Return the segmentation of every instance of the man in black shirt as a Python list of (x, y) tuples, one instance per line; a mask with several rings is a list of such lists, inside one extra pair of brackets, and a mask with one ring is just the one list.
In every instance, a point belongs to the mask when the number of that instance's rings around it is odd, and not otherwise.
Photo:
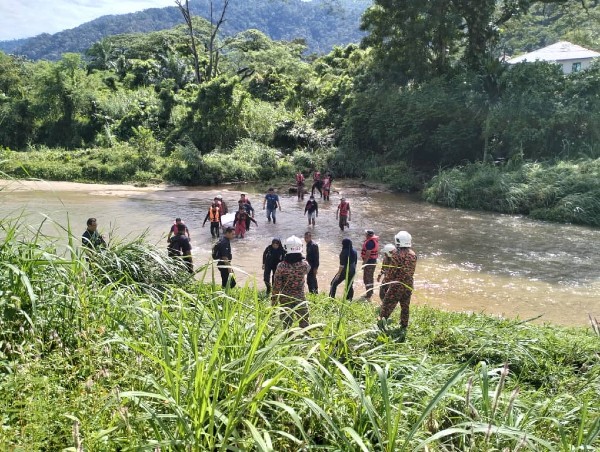
[(306, 231), (304, 235), (304, 239), (306, 243), (306, 259), (310, 266), (310, 270), (307, 276), (307, 282), (308, 288), (310, 293), (317, 294), (318, 290), (317, 273), (319, 265), (319, 248), (317, 244), (312, 241), (312, 236), (311, 232)]
[(98, 249), (105, 248), (107, 245), (104, 237), (97, 232), (97, 222), (96, 218), (89, 218), (87, 221), (87, 228), (82, 235), (82, 245), (89, 249)]
[(223, 236), (215, 245), (213, 249), (213, 259), (217, 260), (217, 267), (221, 275), (222, 283), (222, 287), (225, 288), (228, 286), (231, 288), (235, 287), (236, 283), (231, 265), (232, 256), (230, 240), (234, 237), (234, 229), (231, 227), (227, 227), (224, 232)]
[(264, 271), (264, 280), (266, 288), (266, 293), (269, 297), (275, 272), (279, 263), (283, 261), (286, 253), (279, 238), (273, 238), (271, 244), (265, 248), (263, 253), (262, 268)]
[(169, 239), (168, 253), (170, 257), (182, 257), (190, 273), (193, 273), (193, 264), (191, 250), (191, 245), (189, 239), (186, 234), (186, 225), (180, 222), (177, 226), (177, 234)]

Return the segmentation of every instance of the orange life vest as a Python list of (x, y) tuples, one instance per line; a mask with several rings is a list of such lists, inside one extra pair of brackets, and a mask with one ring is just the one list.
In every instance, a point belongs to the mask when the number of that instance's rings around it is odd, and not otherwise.
[(342, 216), (347, 216), (350, 207), (349, 202), (345, 201), (346, 202), (341, 202), (339, 206), (339, 214)]
[(217, 207), (211, 207), (209, 210), (209, 218), (211, 222), (219, 222), (220, 218), (220, 209)]
[[(378, 255), (379, 245), (378, 236), (371, 236), (364, 242), (362, 247), (361, 254), (361, 258), (364, 260), (377, 259)], [(373, 249), (367, 249), (367, 245), (369, 241), (373, 241), (375, 245)]]

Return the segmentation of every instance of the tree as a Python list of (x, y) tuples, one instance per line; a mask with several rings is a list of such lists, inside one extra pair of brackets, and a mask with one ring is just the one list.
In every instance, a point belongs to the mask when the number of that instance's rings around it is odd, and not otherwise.
[(199, 57), (196, 45), (196, 40), (194, 31), (194, 27), (191, 15), (189, 9), (189, 4), (188, 0), (185, 0), (185, 4), (180, 0), (175, 0), (175, 3), (180, 10), (183, 16), (188, 29), (190, 40), (190, 48), (192, 53), (194, 64), (194, 72), (196, 81), (199, 85), (202, 81), (200, 73)]

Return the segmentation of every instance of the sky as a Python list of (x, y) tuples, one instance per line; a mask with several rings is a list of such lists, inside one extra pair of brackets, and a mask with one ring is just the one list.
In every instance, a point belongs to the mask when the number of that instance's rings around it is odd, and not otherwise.
[(157, 7), (174, 6), (174, 0), (0, 0), (0, 41), (31, 37), (43, 33), (53, 33), (72, 28), (104, 15), (113, 14), (121, 14), (138, 11), (149, 8)]

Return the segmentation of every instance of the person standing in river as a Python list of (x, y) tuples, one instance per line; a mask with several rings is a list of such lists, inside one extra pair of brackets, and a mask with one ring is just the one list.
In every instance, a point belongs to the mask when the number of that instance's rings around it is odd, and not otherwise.
[(169, 242), (171, 236), (178, 234), (178, 226), (179, 224), (183, 224), (185, 228), (185, 234), (189, 240), (190, 239), (191, 239), (190, 235), (189, 230), (181, 218), (178, 217), (172, 225), (168, 234), (167, 241)]
[(203, 223), (202, 227), (204, 227), (207, 221), (210, 220), (210, 229), (212, 238), (219, 238), (220, 234), (220, 230), (222, 225), (221, 220), (221, 211), (216, 202), (214, 202), (209, 209)]
[(337, 288), (341, 283), (345, 283), (343, 298), (350, 301), (353, 299), (354, 292), (353, 287), (353, 281), (356, 271), (356, 267), (358, 259), (357, 251), (353, 248), (351, 239), (346, 238), (342, 240), (342, 250), (339, 256), (339, 268), (331, 283), (329, 297), (335, 298)]
[(374, 275), (377, 263), (377, 259), (379, 250), (379, 237), (375, 235), (374, 231), (368, 228), (365, 232), (365, 239), (362, 246), (361, 255), (363, 270), (363, 280), (366, 289), (365, 300), (370, 301), (373, 293), (374, 279)]
[(273, 238), (271, 244), (264, 249), (262, 260), (262, 268), (264, 271), (264, 280), (266, 288), (266, 296), (270, 295), (275, 272), (278, 265), (284, 259), (286, 252), (282, 245), (280, 238)]
[(82, 243), (83, 247), (90, 249), (97, 250), (107, 247), (107, 244), (103, 236), (98, 233), (97, 228), (97, 222), (96, 218), (89, 218), (86, 223), (87, 227), (82, 236)]
[(336, 211), (336, 217), (339, 221), (339, 228), (343, 231), (345, 227), (349, 227), (349, 221), (351, 221), (351, 210), (349, 202), (348, 203), (344, 197), (342, 197)]
[(302, 172), (298, 172), (295, 177), (296, 181), (297, 195), (298, 201), (303, 200), (304, 200), (304, 192), (305, 178)]
[(177, 224), (177, 234), (169, 239), (168, 253), (169, 257), (177, 258), (178, 257), (182, 258), (190, 274), (193, 274), (193, 263), (191, 250), (192, 248), (189, 239), (186, 234), (186, 226), (182, 223)]
[(412, 249), (412, 237), (407, 231), (399, 231), (395, 237), (395, 245), (396, 249), (391, 252), (389, 265), (386, 270), (386, 281), (389, 286), (382, 301), (378, 323), (381, 327), (385, 328), (392, 313), (399, 303), (401, 308), (400, 321), (402, 333), (404, 337), (409, 321), (409, 311), (410, 301), (414, 285), (414, 274), (416, 269), (417, 257), (416, 253)]
[(313, 227), (314, 229), (315, 223), (315, 218), (318, 217), (318, 205), (313, 195), (311, 195), (308, 202), (307, 202), (305, 206), (304, 213), (306, 216), (308, 213), (308, 225)]
[(304, 239), (306, 244), (306, 260), (310, 266), (310, 270), (307, 275), (307, 285), (310, 293), (314, 294), (318, 294), (318, 287), (317, 274), (320, 263), (319, 258), (319, 249), (318, 244), (313, 241), (311, 232), (307, 231), (304, 235)]
[(275, 192), (273, 187), (270, 187), (263, 201), (263, 211), (266, 207), (266, 211), (268, 223), (271, 223), (271, 218), (274, 224), (276, 224), (276, 212), (278, 207), (281, 212), (281, 206), (278, 195)]
[(231, 227), (226, 227), (223, 236), (214, 246), (212, 252), (212, 258), (217, 261), (217, 267), (220, 273), (222, 281), (222, 288), (227, 288), (228, 287), (232, 288), (236, 286), (236, 282), (231, 264), (232, 258), (231, 243), (234, 233), (234, 229)]
[(273, 306), (279, 306), (282, 308), (281, 317), (285, 327), (288, 328), (292, 325), (295, 316), (299, 318), (299, 327), (304, 328), (309, 327), (309, 317), (308, 304), (305, 297), (304, 286), (305, 277), (310, 270), (310, 266), (302, 255), (302, 251), (303, 247), (301, 239), (295, 236), (290, 236), (285, 243), (286, 254), (284, 260), (277, 267), (274, 278), (273, 285), (273, 290), (271, 301)]

